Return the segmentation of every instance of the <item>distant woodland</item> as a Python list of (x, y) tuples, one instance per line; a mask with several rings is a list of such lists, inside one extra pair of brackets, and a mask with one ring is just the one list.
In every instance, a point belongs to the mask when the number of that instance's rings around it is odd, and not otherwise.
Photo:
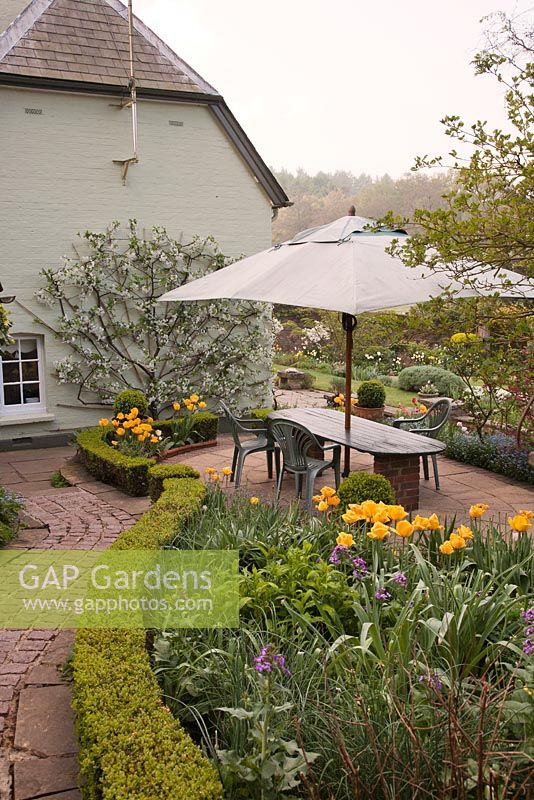
[(389, 211), (410, 218), (415, 208), (435, 209), (445, 206), (441, 196), (452, 186), (452, 174), (443, 172), (429, 175), (419, 173), (409, 174), (393, 180), (388, 174), (376, 179), (364, 173), (357, 176), (345, 171), (330, 173), (320, 172), (313, 176), (300, 169), (295, 174), (285, 170), (274, 173), (294, 205), (286, 209), (281, 209), (273, 225), (273, 242), (278, 243), (293, 237), (299, 231), (317, 225), (329, 222), (345, 214), (351, 205), (355, 206), (357, 215), (378, 219)]

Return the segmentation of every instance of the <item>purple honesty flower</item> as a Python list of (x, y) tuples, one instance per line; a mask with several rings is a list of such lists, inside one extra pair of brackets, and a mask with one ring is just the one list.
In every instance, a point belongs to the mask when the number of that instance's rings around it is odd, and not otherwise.
[(342, 545), (336, 545), (332, 551), (329, 557), (329, 562), (335, 565), (341, 565), (341, 557), (345, 557), (348, 554), (349, 550), (346, 546)]
[(369, 570), (367, 565), (364, 559), (357, 557), (352, 560), (353, 568), (353, 575), (356, 579), (361, 580), (365, 578), (368, 574)]
[(433, 673), (429, 673), (425, 675), (421, 675), (418, 679), (420, 683), (424, 683), (433, 689), (440, 692), (443, 688), (443, 684), (437, 673)]
[(534, 606), (532, 606), (521, 613), (521, 617), (525, 621), (526, 625), (524, 633), (525, 638), (523, 642), (523, 650), (524, 654), (529, 656), (534, 654)]
[(407, 584), (408, 581), (406, 575), (402, 572), (400, 572), (393, 576), (393, 581), (403, 588), (406, 588)]
[(380, 601), (386, 601), (390, 599), (391, 599), (392, 595), (384, 588), (379, 588), (375, 593), (375, 599), (379, 600)]
[(260, 653), (254, 660), (254, 668), (258, 673), (272, 672), (274, 668), (278, 668), (285, 676), (290, 676), (291, 674), (285, 663), (285, 657), (275, 652), (273, 645), (267, 645), (261, 648)]

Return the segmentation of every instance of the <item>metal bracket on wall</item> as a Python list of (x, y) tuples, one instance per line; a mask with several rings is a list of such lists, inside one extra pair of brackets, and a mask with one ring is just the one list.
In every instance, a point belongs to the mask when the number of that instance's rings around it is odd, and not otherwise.
[(128, 171), (130, 165), (138, 163), (138, 158), (134, 156), (127, 159), (121, 159), (123, 160), (115, 159), (114, 158), (113, 163), (121, 166), (122, 180), (123, 185), (126, 185), (126, 179)]

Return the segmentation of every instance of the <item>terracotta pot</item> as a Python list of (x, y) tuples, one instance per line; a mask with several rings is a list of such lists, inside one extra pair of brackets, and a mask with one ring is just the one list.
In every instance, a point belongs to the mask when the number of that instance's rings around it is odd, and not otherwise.
[(357, 416), (366, 419), (374, 421), (379, 421), (383, 419), (384, 415), (384, 406), (376, 408), (368, 408), (357, 405), (353, 406), (353, 413)]
[(217, 440), (215, 439), (201, 442), (184, 445), (172, 448), (160, 454), (157, 458), (158, 462), (188, 452), (215, 446), (217, 445)]

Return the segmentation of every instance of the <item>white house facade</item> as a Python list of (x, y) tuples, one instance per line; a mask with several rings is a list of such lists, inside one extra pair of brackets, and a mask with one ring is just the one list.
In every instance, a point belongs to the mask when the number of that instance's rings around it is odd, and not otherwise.
[(96, 423), (100, 409), (82, 406), (76, 399), (76, 387), (57, 384), (54, 363), (68, 351), (52, 334), (56, 313), (35, 302), (35, 291), (42, 285), (38, 274), (43, 268), (59, 266), (63, 256), (74, 256), (78, 232), (103, 230), (113, 220), (137, 219), (141, 229), (161, 224), (174, 237), (212, 234), (227, 255), (251, 254), (270, 245), (272, 211), (289, 203), (287, 197), (227, 107), (221, 96), (135, 17), (133, 25), (133, 49), (138, 103), (138, 161), (129, 163), (133, 150), (131, 109), (128, 105), (129, 53), (127, 10), (118, 0), (33, 0), (29, 4), (8, 0), (0, 15), (0, 29), (6, 17), (21, 12), (0, 36), (0, 278), (6, 295), (16, 295), (9, 307), (16, 344), (2, 354), (0, 392), (0, 447), (43, 442), (43, 437)]

